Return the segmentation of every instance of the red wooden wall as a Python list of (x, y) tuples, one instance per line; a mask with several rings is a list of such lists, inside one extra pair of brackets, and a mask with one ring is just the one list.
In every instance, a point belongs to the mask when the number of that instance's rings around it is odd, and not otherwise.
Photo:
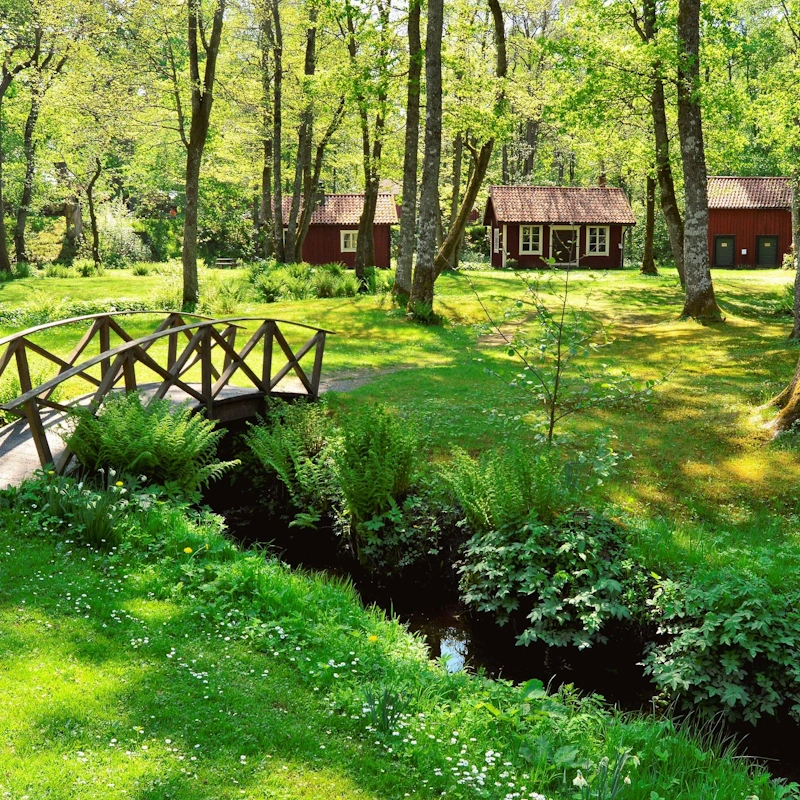
[[(605, 269), (622, 268), (623, 251), (621, 247), (624, 225), (609, 225), (609, 254), (605, 256), (586, 256), (587, 242), (587, 226), (581, 224), (579, 232), (578, 267)], [(519, 255), (520, 240), (519, 235), (519, 223), (508, 223), (506, 227), (508, 241), (505, 244), (508, 259), (518, 260), (520, 268), (537, 268), (548, 267), (544, 260), (550, 258), (550, 244), (551, 238), (549, 225), (542, 225), (542, 255)], [(503, 225), (494, 220), (489, 229), (492, 267), (502, 267), (502, 252), (494, 253), (494, 228), (500, 227), (501, 251), (503, 247), (502, 236)]]
[[(357, 226), (317, 225), (311, 225), (304, 243), (302, 252), (303, 260), (309, 264), (316, 265), (331, 263), (341, 263), (350, 268), (355, 268), (355, 252), (342, 253), (340, 231), (345, 230), (357, 230)], [(374, 225), (373, 231), (376, 265), (381, 268), (389, 268), (391, 255), (390, 225)]]
[[(712, 266), (714, 266), (714, 241), (716, 236), (735, 236), (735, 267), (744, 268), (752, 268), (756, 266), (756, 236), (778, 236), (778, 259), (777, 266), (780, 267), (784, 255), (790, 251), (792, 240), (791, 211), (784, 209), (747, 210), (709, 209), (709, 252)], [(747, 255), (741, 254), (743, 249), (747, 250)]]

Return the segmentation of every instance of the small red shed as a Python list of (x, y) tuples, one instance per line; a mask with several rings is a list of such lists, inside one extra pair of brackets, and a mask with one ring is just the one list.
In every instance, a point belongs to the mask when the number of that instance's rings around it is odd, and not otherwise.
[(623, 245), (625, 228), (636, 224), (629, 202), (621, 188), (613, 187), (491, 186), (483, 221), (489, 230), (492, 267), (505, 267), (509, 260), (517, 260), (521, 268), (541, 268), (552, 257), (557, 264), (605, 269), (622, 267), (624, 255)]
[[(316, 265), (340, 262), (351, 268), (355, 266), (357, 233), (364, 203), (364, 193), (348, 193), (344, 194), (326, 194), (314, 211), (303, 247), (302, 257), (305, 262)], [(381, 192), (378, 196), (373, 229), (376, 267), (389, 268), (391, 256), (390, 226), (399, 222), (393, 194)], [(292, 197), (283, 197), (283, 220), (288, 220)]]
[(790, 179), (785, 177), (751, 177), (713, 176), (708, 178), (709, 226), (709, 244), (710, 262), (713, 267), (731, 268), (780, 267), (784, 256), (791, 251), (792, 240), (792, 192)]

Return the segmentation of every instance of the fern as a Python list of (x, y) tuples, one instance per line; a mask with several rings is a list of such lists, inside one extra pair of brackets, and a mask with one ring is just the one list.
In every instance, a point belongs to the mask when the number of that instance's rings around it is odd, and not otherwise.
[(194, 492), (220, 477), (239, 461), (220, 462), (216, 457), (217, 446), (225, 432), (215, 429), (216, 422), (194, 412), (189, 404), (177, 406), (168, 400), (153, 400), (145, 407), (137, 393), (109, 397), (96, 414), (92, 409), (75, 409), (71, 430), (65, 437), (68, 446), (82, 465), (90, 471), (114, 469), (117, 473), (138, 474), (157, 484), (173, 484), (188, 493)]

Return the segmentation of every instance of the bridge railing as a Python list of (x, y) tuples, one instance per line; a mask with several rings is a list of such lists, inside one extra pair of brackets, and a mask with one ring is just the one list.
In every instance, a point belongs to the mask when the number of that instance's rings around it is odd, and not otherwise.
[[(126, 392), (136, 391), (143, 385), (136, 367), (146, 370), (157, 378), (153, 399), (164, 398), (171, 389), (176, 388), (205, 408), (209, 416), (213, 415), (215, 402), (237, 372), (242, 374), (257, 393), (264, 396), (275, 394), (318, 397), (326, 336), (330, 331), (294, 322), (241, 316), (217, 319), (181, 312), (160, 312), (147, 311), (96, 314), (57, 321), (30, 328), (0, 339), (0, 377), (14, 365), (20, 386), (20, 395), (0, 407), (6, 411), (26, 418), (42, 465), (53, 462), (42, 416), (42, 410), (71, 411), (70, 403), (57, 402), (52, 395), (68, 381), (84, 381), (90, 389), (73, 402), (87, 400), (96, 406), (122, 383)], [(32, 337), (50, 329), (87, 322), (89, 327), (65, 359), (33, 341)], [(117, 318), (136, 314), (161, 314), (165, 317), (151, 333), (136, 337), (124, 329)], [(31, 354), (59, 367), (56, 375), (35, 386), (31, 376)], [(280, 326), (289, 326), (310, 331), (310, 337), (294, 352)], [(303, 392), (276, 391), (276, 387), (292, 372), (299, 379)], [(246, 330), (242, 323), (259, 323), (242, 347), (237, 347), (237, 336)], [(286, 362), (273, 372), (273, 362), (276, 345)], [(259, 345), (263, 352), (258, 367), (254, 368), (247, 362), (248, 356), (256, 356)], [(299, 362), (313, 350), (314, 354), (310, 374)], [(200, 383), (189, 382), (188, 372), (198, 366)], [(155, 354), (152, 346), (166, 339), (166, 353)], [(96, 341), (99, 346), (97, 355), (85, 357), (86, 350)], [(59, 471), (65, 467), (70, 456), (67, 451), (57, 465)], [(111, 347), (112, 333), (122, 341)]]

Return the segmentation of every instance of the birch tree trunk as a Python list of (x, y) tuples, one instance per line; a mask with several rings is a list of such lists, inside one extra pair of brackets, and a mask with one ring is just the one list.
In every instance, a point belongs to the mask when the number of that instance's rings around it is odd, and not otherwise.
[(723, 318), (716, 302), (710, 271), (708, 247), (708, 216), (707, 179), (699, 91), (700, 0), (680, 0), (678, 15), (679, 55), (678, 78), (678, 123), (682, 157), (686, 200), (684, 230), (684, 260), (686, 284), (686, 296), (682, 316), (707, 321), (718, 321)]
[(407, 86), (405, 144), (403, 168), (403, 181), (398, 254), (393, 293), (404, 301), (410, 297), (416, 227), (418, 156), (420, 123), (420, 90), (423, 52), (420, 32), (421, 0), (410, 0), (408, 23), (409, 53), (409, 69)]
[(283, 40), (279, 6), (279, 0), (269, 0), (269, 8), (265, 10), (262, 22), (264, 32), (272, 47), (273, 55), (273, 66), (272, 85), (273, 93), (272, 116), (273, 124), (272, 137), (273, 221), (273, 250), (276, 260), (280, 263), (285, 262), (282, 180), (282, 113), (283, 73), (282, 58)]
[(795, 174), (792, 179), (792, 240), (793, 262), (795, 270), (793, 312), (793, 327), (790, 339), (800, 339), (800, 174)]
[(414, 316), (423, 320), (431, 319), (436, 271), (434, 262), (437, 246), (437, 230), (440, 219), (439, 196), (438, 190), (441, 156), (442, 122), (442, 71), (441, 56), (443, 25), (443, 0), (429, 0), (425, 53), (426, 97), (426, 116), (422, 180), (420, 188), (419, 229), (417, 256), (409, 305)]

